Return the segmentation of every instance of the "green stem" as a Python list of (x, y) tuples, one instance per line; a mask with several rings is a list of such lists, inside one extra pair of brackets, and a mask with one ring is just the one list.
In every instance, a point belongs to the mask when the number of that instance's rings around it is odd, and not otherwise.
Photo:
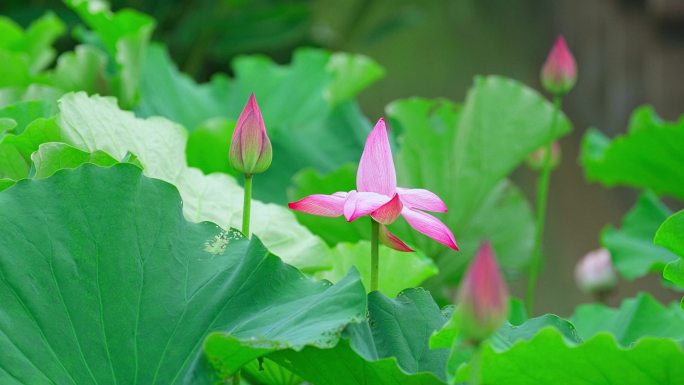
[[(252, 185), (252, 181), (253, 177), (251, 174), (245, 174), (243, 205), (242, 231), (244, 235), (248, 238), (250, 237), (250, 230), (251, 208)], [(238, 370), (234, 375), (232, 379), (232, 385), (239, 385), (241, 382), (241, 372), (238, 368)]]
[(252, 184), (252, 180), (253, 176), (250, 174), (245, 174), (244, 192), (243, 209), (242, 233), (248, 238), (250, 237), (250, 218), (251, 206)]
[(526, 299), (526, 306), (528, 314), (532, 315), (536, 289), (539, 276), (542, 266), (542, 247), (544, 232), (550, 177), (552, 166), (553, 135), (555, 130), (562, 103), (562, 97), (558, 94), (554, 96), (554, 106), (553, 113), (549, 130), (549, 138), (544, 156), (542, 171), (539, 176), (537, 188), (536, 216), (536, 228), (534, 246), (528, 279), (528, 283)]
[(371, 218), (372, 229), (371, 236), (371, 278), (370, 291), (374, 291), (378, 290), (379, 270), (379, 223)]
[(482, 358), (481, 351), (481, 344), (477, 343), (474, 348), (474, 352), (470, 360), (469, 376), (469, 380), (468, 385), (480, 385), (481, 383)]

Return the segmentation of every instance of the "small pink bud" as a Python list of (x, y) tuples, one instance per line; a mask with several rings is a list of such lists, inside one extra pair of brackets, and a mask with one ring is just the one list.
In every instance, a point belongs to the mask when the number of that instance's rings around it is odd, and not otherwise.
[(237, 171), (249, 175), (266, 171), (270, 166), (272, 159), (272, 148), (271, 143), (266, 132), (264, 121), (255, 97), (253, 92), (239, 117), (234, 130), (230, 147), (229, 156), (232, 167)]
[(479, 249), (464, 278), (459, 289), (458, 296), (461, 334), (466, 338), (477, 341), (484, 340), (497, 330), (507, 318), (508, 314), (509, 299), (507, 286), (501, 274), (490, 243), (484, 241)]
[(612, 289), (617, 283), (617, 276), (612, 263), (609, 251), (605, 247), (588, 253), (578, 262), (575, 271), (575, 277), (577, 284), (581, 290), (587, 293), (596, 293)]
[(569, 49), (563, 36), (558, 36), (555, 43), (544, 64), (542, 69), (541, 76), (542, 83), (547, 91), (555, 95), (562, 95), (568, 93), (573, 87), (577, 79), (577, 71), (575, 59)]
[[(546, 157), (547, 149), (546, 145), (539, 148), (533, 152), (529, 155), (526, 161), (528, 167), (533, 170), (540, 170), (543, 168)], [(561, 152), (560, 144), (555, 140), (552, 145), (551, 156), (550, 163), (551, 161), (551, 169), (554, 169), (560, 164)]]

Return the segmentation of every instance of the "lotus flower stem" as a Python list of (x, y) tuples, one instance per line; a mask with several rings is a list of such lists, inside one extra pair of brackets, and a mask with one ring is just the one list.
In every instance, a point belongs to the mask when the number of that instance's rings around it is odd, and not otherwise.
[(555, 131), (562, 104), (562, 94), (554, 94), (554, 106), (549, 131), (549, 139), (547, 144), (541, 172), (538, 179), (536, 208), (537, 212), (536, 225), (535, 240), (528, 278), (528, 283), (526, 299), (526, 306), (528, 314), (532, 315), (533, 308), (538, 278), (542, 267), (542, 247), (549, 187), (550, 181), (550, 176), (553, 166), (552, 162), (553, 134)]
[(481, 370), (482, 362), (481, 347), (481, 343), (477, 342), (474, 352), (470, 360), (469, 377), (468, 385), (480, 385), (482, 381), (481, 380)]
[[(250, 230), (251, 208), (252, 183), (253, 175), (249, 174), (245, 174), (245, 176), (243, 206), (242, 231), (244, 235), (248, 238), (250, 238)], [(241, 385), (241, 371), (239, 368), (232, 378), (232, 385)]]
[(248, 238), (250, 237), (251, 199), (252, 193), (252, 181), (253, 175), (245, 174), (244, 193), (243, 207), (242, 230), (243, 234)]
[(380, 223), (371, 218), (371, 278), (370, 291), (374, 291), (378, 290), (379, 272), (379, 232), (380, 228), (379, 224)]

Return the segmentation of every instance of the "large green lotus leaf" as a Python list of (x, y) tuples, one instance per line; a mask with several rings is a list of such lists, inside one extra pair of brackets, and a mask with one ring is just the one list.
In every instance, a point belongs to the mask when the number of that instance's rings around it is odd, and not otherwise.
[[(542, 328), (551, 327), (559, 331), (568, 341), (581, 342), (581, 339), (577, 333), (573, 324), (566, 320), (550, 313), (542, 316), (526, 320), (518, 325), (507, 322), (487, 340), (490, 345), (498, 351), (507, 350), (520, 340), (528, 340), (533, 338)], [(434, 348), (447, 348), (451, 350), (446, 370), (451, 381), (460, 366), (472, 360), (477, 348), (459, 334), (459, 311), (457, 307), (444, 327), (432, 335), (430, 341), (430, 346)]]
[(45, 143), (40, 145), (38, 151), (32, 154), (32, 159), (35, 170), (34, 178), (37, 179), (49, 177), (59, 170), (76, 168), (85, 163), (90, 163), (102, 166), (111, 166), (120, 162), (104, 152), (98, 151), (91, 153), (85, 152), (67, 144), (56, 142)]
[[(684, 377), (684, 353), (681, 346), (672, 339), (644, 338), (628, 349), (619, 346), (612, 335), (605, 333), (599, 334), (581, 344), (569, 343), (560, 332), (554, 328), (545, 328), (530, 340), (517, 342), (511, 349), (500, 352), (488, 344), (483, 347), (480, 364), (481, 370), (480, 383), (491, 385), (545, 385), (552, 384), (575, 385), (604, 385), (609, 384), (632, 385), (678, 385)], [(456, 376), (456, 381), (468, 381), (470, 366), (461, 366)]]
[(144, 177), (138, 167), (123, 164), (104, 169), (90, 164), (74, 170), (64, 170), (47, 179), (22, 181), (0, 194), (1, 219), (0, 257), (0, 384), (196, 384), (202, 365), (200, 349), (204, 335), (213, 330), (226, 330), (252, 346), (281, 344), (293, 347), (308, 345), (332, 347), (345, 324), (364, 313), (365, 294), (357, 273), (353, 273), (336, 285), (310, 279), (269, 252), (258, 239), (248, 242), (236, 232), (226, 232), (210, 222), (192, 223), (183, 219), (181, 198), (175, 188), (166, 182)]
[[(438, 273), (437, 268), (432, 260), (419, 251), (407, 253), (380, 246), (379, 279), (378, 286), (380, 291), (387, 296), (393, 297), (406, 288), (417, 287), (428, 278)], [(370, 287), (370, 241), (360, 241), (354, 244), (346, 243), (337, 244), (333, 251), (333, 269), (319, 272), (316, 277), (324, 278), (336, 282), (344, 278), (351, 267), (358, 269), (367, 291)]]
[(653, 239), (659, 226), (672, 212), (652, 193), (646, 191), (639, 199), (633, 208), (625, 215), (621, 228), (617, 229), (609, 225), (601, 232), (601, 244), (609, 250), (614, 265), (621, 275), (628, 279), (634, 279), (642, 277), (652, 271), (662, 271), (665, 265), (677, 259), (677, 256), (665, 248), (653, 244)]
[(655, 337), (670, 338), (684, 341), (684, 312), (681, 308), (665, 307), (648, 294), (640, 294), (636, 298), (626, 299), (617, 310), (600, 304), (590, 304), (580, 305), (576, 310), (572, 320), (582, 338), (587, 339), (601, 332), (609, 332), (614, 335), (617, 342), (623, 346), (630, 346), (643, 337)]
[(612, 141), (596, 129), (589, 130), (584, 136), (580, 160), (584, 168), (587, 179), (600, 182), (607, 186), (623, 185), (649, 189), (658, 194), (684, 199), (684, 184), (680, 182), (684, 179), (684, 154), (681, 150), (681, 146), (684, 141), (684, 118), (675, 123), (664, 122), (659, 118), (651, 107), (642, 107), (634, 112), (627, 134), (616, 137)]
[(462, 251), (457, 258), (445, 249), (423, 236), (415, 236), (415, 232), (405, 231), (401, 234), (437, 260), (441, 272), (440, 280), (456, 281), (482, 239), (491, 239), (504, 268), (512, 275), (526, 265), (531, 253), (534, 226), (530, 208), (520, 191), (506, 183), (505, 178), (533, 151), (570, 130), (570, 124), (563, 114), (559, 118), (554, 131), (549, 130), (553, 116), (553, 106), (538, 93), (515, 81), (495, 76), (477, 78), (462, 107), (444, 100), (409, 99), (392, 103), (387, 109), (391, 124), (401, 133), (399, 138), (400, 150), (397, 156), (397, 168), (401, 186), (426, 188), (438, 194), (449, 207), (449, 212), (441, 216), (454, 233)]
[[(181, 126), (162, 118), (138, 119), (130, 112), (120, 110), (113, 99), (96, 96), (90, 97), (83, 93), (65, 95), (59, 102), (60, 112), (58, 121), (63, 139), (67, 143), (87, 153), (103, 151), (119, 161), (129, 154), (135, 154), (144, 168), (145, 175), (164, 180), (177, 186), (183, 198), (183, 208), (186, 218), (195, 222), (212, 221), (226, 228), (241, 226), (243, 190), (230, 176), (223, 174), (204, 175), (201, 171), (187, 166), (184, 152), (187, 134)], [(285, 261), (308, 271), (330, 268), (331, 251), (323, 241), (298, 224), (293, 214), (284, 207), (252, 201), (252, 230), (271, 251), (282, 257)], [(262, 179), (257, 178), (255, 183), (259, 183)]]
[[(666, 267), (663, 274), (665, 278), (684, 288), (684, 240), (682, 236), (684, 233), (684, 210), (667, 218), (658, 229), (655, 236), (654, 243), (668, 249), (680, 257), (680, 259), (669, 263)], [(684, 299), (681, 305), (684, 306)]]
[(255, 383), (261, 385), (298, 385), (302, 383), (302, 379), (288, 370), (267, 358), (262, 358), (259, 360), (253, 360), (242, 367), (241, 372), (242, 378), (247, 378), (250, 384)]
[(130, 9), (125, 9), (112, 13), (107, 4), (98, 0), (66, 0), (67, 5), (75, 11), (93, 31), (98, 39), (103, 45), (115, 64), (117, 72), (113, 79), (115, 91), (122, 105), (132, 107), (138, 99), (143, 65), (148, 44), (155, 26), (155, 21), (149, 16)]
[(217, 137), (206, 132), (194, 132), (197, 127), (206, 127), (206, 120), (218, 118), (236, 120), (245, 104), (250, 92), (255, 92), (274, 150), (274, 161), (262, 182), (255, 185), (255, 196), (263, 200), (282, 203), (286, 201), (285, 190), (294, 174), (302, 168), (313, 167), (321, 172), (331, 172), (346, 163), (358, 161), (370, 125), (352, 98), (365, 87), (382, 76), (382, 71), (377, 64), (362, 56), (345, 54), (331, 54), (322, 50), (302, 49), (295, 51), (291, 65), (281, 66), (262, 56), (246, 56), (237, 58), (233, 63), (235, 77), (230, 79), (223, 75), (215, 75), (209, 83), (199, 85), (178, 71), (163, 48), (159, 46), (151, 46), (146, 59), (141, 87), (142, 95), (137, 111), (144, 116), (161, 115), (183, 124), (191, 131), (191, 141), (194, 145), (188, 147), (188, 158), (192, 161), (191, 166), (199, 167), (204, 171), (233, 173), (225, 159), (230, 137)]
[[(448, 316), (437, 305), (428, 292), (422, 289), (407, 289), (395, 299), (388, 298), (378, 292), (372, 292), (368, 299), (368, 322), (349, 325), (344, 333), (344, 337), (334, 348), (322, 349), (311, 346), (301, 350), (291, 349), (270, 353), (266, 357), (291, 371), (313, 385), (363, 384), (386, 385), (421, 385), (444, 384), (446, 359), (448, 355), (448, 349), (430, 349), (428, 345), (429, 336), (443, 325)], [(205, 351), (210, 359), (224, 376), (230, 375), (238, 365), (232, 347), (239, 343), (238, 339), (226, 333), (213, 333), (205, 341)]]

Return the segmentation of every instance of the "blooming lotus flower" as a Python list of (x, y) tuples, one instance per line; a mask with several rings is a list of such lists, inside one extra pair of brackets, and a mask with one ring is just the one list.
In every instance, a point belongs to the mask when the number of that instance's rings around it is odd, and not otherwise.
[(453, 234), (444, 223), (424, 211), (447, 212), (447, 207), (437, 195), (427, 190), (396, 187), (396, 174), (385, 122), (382, 117), (368, 136), (358, 169), (356, 181), (357, 189), (347, 192), (337, 192), (331, 195), (315, 194), (288, 204), (291, 209), (316, 215), (334, 217), (343, 215), (350, 222), (362, 216), (368, 215), (381, 224), (379, 238), (385, 245), (400, 251), (414, 251), (384, 226), (393, 223), (401, 214), (414, 229), (453, 249), (458, 250)]
[(575, 269), (575, 275), (576, 281), (581, 290), (587, 293), (596, 293), (612, 289), (617, 283), (617, 276), (612, 263), (609, 251), (605, 247), (588, 253), (580, 260)]
[(482, 341), (496, 331), (507, 318), (509, 302), (507, 285), (502, 277), (490, 243), (485, 241), (480, 247), (463, 280), (459, 289), (458, 296), (460, 323), (460, 330), (466, 338), (476, 341)]
[(577, 79), (577, 71), (575, 59), (569, 49), (563, 36), (558, 37), (544, 64), (541, 74), (542, 83), (546, 90), (553, 94), (558, 95), (566, 94), (572, 89)]
[(270, 140), (266, 132), (264, 121), (255, 97), (252, 93), (239, 117), (234, 130), (230, 147), (229, 155), (230, 163), (235, 170), (244, 174), (248, 175), (265, 172), (268, 169), (272, 161), (272, 148)]

